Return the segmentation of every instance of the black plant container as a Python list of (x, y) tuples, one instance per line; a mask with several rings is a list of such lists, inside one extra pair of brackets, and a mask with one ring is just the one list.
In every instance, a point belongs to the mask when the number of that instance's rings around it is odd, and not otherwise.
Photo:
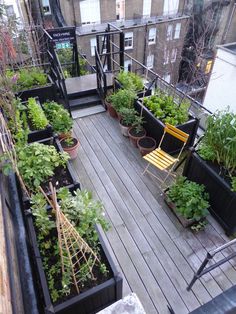
[[(155, 117), (147, 107), (142, 104), (140, 100), (135, 101), (135, 108), (140, 114), (142, 111), (142, 115), (144, 119), (144, 127), (147, 132), (147, 136), (153, 137), (156, 141), (158, 146), (164, 131), (165, 124), (160, 120)], [(189, 115), (189, 119), (186, 123), (176, 126), (181, 130), (189, 134), (189, 138), (186, 144), (186, 148), (192, 146), (194, 142), (199, 124), (199, 120)], [(182, 146), (182, 142), (178, 141), (168, 134), (166, 134), (165, 138), (162, 144), (162, 148), (169, 153), (178, 153)]]
[(42, 103), (47, 101), (48, 100), (53, 100), (57, 101), (56, 87), (54, 83), (51, 80), (49, 76), (48, 78), (48, 84), (45, 86), (41, 86), (26, 90), (20, 91), (16, 93), (15, 92), (15, 96), (20, 98), (23, 102), (24, 101), (28, 100), (28, 98), (33, 97), (38, 97), (39, 101)]
[(211, 213), (225, 230), (227, 235), (230, 235), (236, 232), (236, 192), (232, 192), (229, 183), (224, 180), (216, 171), (216, 169), (211, 163), (207, 162), (200, 157), (196, 152), (190, 151), (184, 168), (183, 175), (187, 177), (188, 179), (196, 182), (205, 185), (206, 189), (210, 196), (210, 201), (209, 199), (210, 206), (209, 210)]
[(42, 261), (37, 243), (36, 235), (31, 214), (26, 216), (26, 222), (29, 235), (29, 240), (32, 250), (32, 264), (35, 274), (35, 280), (37, 283), (40, 312), (42, 313), (75, 314), (88, 314), (95, 313), (122, 298), (122, 284), (123, 280), (120, 273), (117, 270), (104, 241), (104, 233), (100, 226), (96, 226), (97, 231), (99, 236), (99, 240), (103, 251), (109, 264), (109, 267), (112, 272), (112, 277), (101, 284), (77, 295), (66, 301), (57, 305), (53, 306), (50, 296), (49, 289), (47, 284), (46, 277), (43, 267)]
[[(64, 187), (68, 188), (71, 191), (73, 191), (80, 188), (80, 183), (78, 182), (77, 181), (74, 175), (74, 171), (72, 166), (70, 162), (68, 160), (66, 167), (66, 171), (69, 178), (70, 178), (71, 184), (70, 184)], [(21, 204), (21, 207), (23, 211), (27, 211), (30, 207), (30, 200), (25, 194), (21, 187), (18, 179), (17, 178), (18, 191)], [(45, 145), (51, 145), (55, 146), (55, 147), (58, 152), (64, 152), (59, 140), (57, 137), (52, 137), (38, 141), (40, 143), (45, 143)]]
[[(139, 98), (149, 96), (151, 95), (151, 90), (146, 88), (145, 86), (145, 89), (141, 91), (137, 92), (137, 97)], [(114, 83), (115, 90), (123, 88), (122, 84), (115, 78)]]

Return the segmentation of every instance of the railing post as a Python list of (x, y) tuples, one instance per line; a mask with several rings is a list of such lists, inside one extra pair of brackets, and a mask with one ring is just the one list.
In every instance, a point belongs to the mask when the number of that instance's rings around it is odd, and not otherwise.
[(120, 34), (120, 39), (119, 37), (120, 43), (119, 43), (120, 45), (120, 68), (123, 69), (124, 69), (124, 34), (122, 31)]

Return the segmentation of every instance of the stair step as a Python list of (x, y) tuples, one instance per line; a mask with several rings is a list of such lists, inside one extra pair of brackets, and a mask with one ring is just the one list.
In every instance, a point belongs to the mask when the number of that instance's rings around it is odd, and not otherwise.
[(95, 114), (99, 113), (104, 112), (106, 111), (104, 107), (102, 105), (99, 105), (90, 107), (86, 108), (83, 108), (72, 111), (72, 118), (75, 119), (84, 117)]
[(94, 105), (99, 103), (99, 104), (101, 103), (101, 99), (100, 99), (99, 95), (95, 94), (96, 95), (91, 95), (74, 99), (70, 99), (69, 102), (70, 106), (72, 110), (77, 107), (82, 107)]

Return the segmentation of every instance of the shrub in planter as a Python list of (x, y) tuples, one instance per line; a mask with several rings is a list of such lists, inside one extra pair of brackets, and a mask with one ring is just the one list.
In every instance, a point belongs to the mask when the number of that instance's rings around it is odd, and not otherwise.
[(119, 109), (119, 112), (121, 116), (120, 124), (121, 132), (124, 136), (128, 137), (128, 129), (135, 123), (137, 118), (138, 118), (137, 113), (137, 111), (133, 108), (124, 108), (126, 107)]
[(200, 221), (208, 215), (209, 201), (208, 203), (209, 196), (207, 192), (205, 192), (205, 188), (204, 186), (188, 180), (187, 181), (185, 177), (179, 176), (176, 181), (169, 189), (166, 193), (167, 197), (167, 202), (171, 202), (174, 203), (176, 212), (178, 214), (190, 221), (191, 224), (197, 221)]
[(110, 98), (109, 98), (112, 104), (112, 105), (117, 112), (122, 108), (132, 108), (134, 104), (134, 101), (136, 97), (135, 93), (131, 90), (119, 89), (121, 90), (119, 90), (111, 95)]
[(143, 123), (143, 117), (141, 116), (137, 116), (134, 123), (133, 122), (132, 127), (130, 127), (128, 131), (128, 135), (130, 139), (130, 141), (136, 148), (137, 146), (137, 141), (142, 138), (146, 136), (146, 131), (143, 127), (142, 125)]
[(58, 133), (60, 138), (61, 137), (66, 137), (71, 132), (73, 124), (73, 121), (68, 112), (63, 106), (53, 101), (51, 102), (46, 102), (43, 104), (43, 108), (45, 112), (45, 114), (50, 123), (53, 128), (54, 132)]
[(126, 71), (120, 71), (117, 76), (118, 81), (121, 83), (123, 89), (128, 89), (132, 90), (136, 92), (141, 91), (144, 89), (142, 78), (138, 75), (132, 72)]
[[(55, 221), (55, 213), (46, 209), (46, 204), (41, 195), (34, 196), (33, 201), (32, 212), (34, 216), (34, 222), (39, 252), (35, 246), (32, 229), (30, 231), (31, 241), (34, 251), (37, 257), (35, 260), (40, 279), (40, 283), (39, 290), (43, 292), (43, 298), (41, 303), (45, 311), (50, 308), (54, 313), (94, 313), (121, 297), (121, 281), (118, 287), (113, 278), (114, 274), (112, 265), (110, 266), (100, 243), (100, 239), (94, 225), (98, 223), (106, 230), (108, 225), (103, 216), (103, 209), (101, 203), (93, 200), (90, 192), (77, 190), (73, 195), (66, 189), (61, 189), (58, 194), (59, 204), (62, 211), (78, 232), (87, 243), (97, 256), (98, 260), (92, 269), (88, 269), (89, 261), (82, 264), (78, 270), (79, 281), (79, 295), (74, 285), (70, 265), (65, 265), (63, 274), (59, 250), (59, 246)], [(67, 256), (66, 250), (63, 256)]]
[(35, 130), (41, 130), (45, 128), (49, 123), (42, 108), (41, 107), (37, 102), (35, 98), (29, 98), (27, 104), (27, 109), (28, 117), (32, 125)]

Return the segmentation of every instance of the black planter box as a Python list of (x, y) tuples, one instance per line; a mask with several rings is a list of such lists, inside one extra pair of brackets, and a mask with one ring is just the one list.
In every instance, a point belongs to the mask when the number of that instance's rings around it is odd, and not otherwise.
[[(156, 141), (158, 146), (164, 131), (165, 124), (160, 120), (156, 118), (146, 106), (142, 105), (141, 101), (139, 100), (135, 102), (135, 108), (140, 114), (142, 110), (142, 115), (144, 119), (144, 125), (143, 125), (147, 132), (147, 136), (153, 137)], [(186, 148), (192, 146), (196, 135), (199, 123), (199, 120), (189, 115), (189, 119), (186, 123), (176, 126), (181, 130), (189, 134), (189, 138), (186, 144)], [(182, 142), (178, 141), (168, 134), (166, 134), (165, 138), (162, 144), (162, 148), (169, 153), (178, 153), (182, 146)]]
[(210, 164), (205, 161), (195, 152), (190, 152), (184, 168), (183, 175), (187, 177), (188, 179), (196, 182), (205, 185), (206, 189), (210, 196), (209, 204), (211, 205), (209, 210), (212, 214), (225, 230), (227, 235), (229, 235), (236, 232), (236, 192), (232, 192), (230, 186), (213, 168)]
[(29, 214), (26, 218), (27, 227), (29, 235), (29, 239), (32, 250), (33, 267), (35, 271), (36, 279), (38, 287), (39, 299), (39, 304), (42, 313), (75, 314), (88, 314), (95, 313), (122, 298), (122, 279), (121, 275), (117, 270), (107, 248), (103, 239), (103, 231), (100, 226), (96, 226), (99, 237), (100, 244), (108, 262), (112, 273), (112, 278), (107, 280), (103, 283), (86, 291), (79, 294), (64, 302), (54, 306), (51, 301), (50, 295), (39, 249), (37, 243), (36, 235), (31, 214)]
[[(145, 90), (144, 90), (137, 92), (137, 97), (139, 98), (147, 96), (150, 96), (152, 91), (150, 89), (148, 90), (145, 86)], [(122, 84), (115, 78), (114, 82), (114, 86), (115, 90), (123, 88)]]
[[(66, 167), (66, 171), (68, 175), (68, 177), (72, 180), (70, 180), (72, 183), (66, 186), (65, 187), (69, 189), (71, 191), (73, 191), (80, 188), (80, 183), (77, 182), (75, 177), (74, 175), (74, 171), (69, 161), (68, 160)], [(18, 178), (17, 179), (18, 191), (21, 204), (21, 207), (23, 211), (27, 211), (30, 207), (30, 200), (24, 193), (20, 185)], [(57, 137), (53, 137), (49, 138), (38, 141), (40, 143), (45, 143), (46, 145), (49, 144), (55, 146), (58, 152), (63, 152), (63, 149)]]
[(42, 103), (47, 101), (48, 100), (57, 100), (56, 88), (54, 83), (53, 83), (49, 77), (48, 78), (48, 85), (44, 86), (36, 87), (31, 89), (20, 91), (15, 93), (15, 96), (20, 98), (23, 102), (24, 101), (28, 100), (28, 98), (33, 97), (33, 98), (38, 97), (40, 102)]

